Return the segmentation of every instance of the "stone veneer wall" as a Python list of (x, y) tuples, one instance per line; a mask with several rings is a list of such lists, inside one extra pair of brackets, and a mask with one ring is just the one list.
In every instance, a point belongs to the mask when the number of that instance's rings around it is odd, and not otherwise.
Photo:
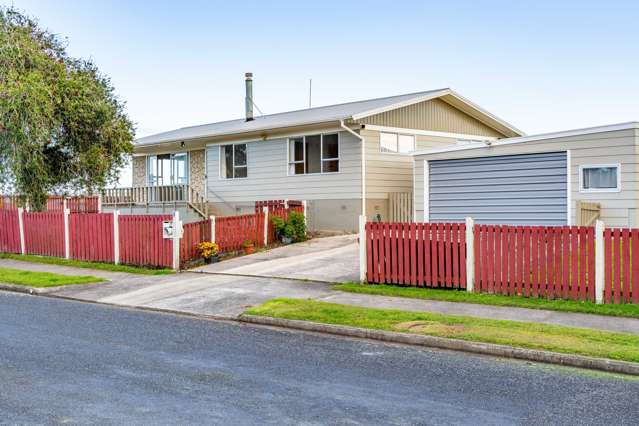
[(146, 178), (146, 174), (147, 156), (137, 156), (133, 157), (132, 164), (132, 186), (137, 187), (146, 186), (147, 183)]
[(194, 151), (190, 151), (189, 158), (189, 182), (192, 188), (196, 190), (201, 196), (206, 196), (205, 191), (205, 150), (198, 150)]

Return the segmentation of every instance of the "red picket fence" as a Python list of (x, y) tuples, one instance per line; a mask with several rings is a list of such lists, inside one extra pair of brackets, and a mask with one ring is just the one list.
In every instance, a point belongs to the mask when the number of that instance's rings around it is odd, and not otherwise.
[(23, 215), (26, 253), (46, 256), (50, 256), (65, 257), (64, 231), (64, 214), (61, 212), (25, 212)]
[(449, 223), (432, 224), (428, 223), (369, 223), (366, 226), (367, 268), (367, 278), (368, 282), (402, 284), (423, 287), (448, 288), (466, 288), (466, 259), (465, 224)]
[[(67, 207), (71, 213), (95, 213), (99, 212), (99, 196), (76, 196), (72, 197), (56, 196), (50, 196), (47, 201), (45, 211), (51, 212), (64, 211), (64, 199), (67, 198)], [(18, 197), (14, 196), (0, 196), (0, 210), (14, 210), (18, 208)]]
[(21, 253), (21, 248), (18, 213), (16, 210), (11, 211), (7, 210), (7, 211), (0, 210), (0, 252), (13, 253)]
[(70, 253), (71, 258), (80, 260), (106, 262), (114, 262), (114, 242), (113, 215), (109, 213), (81, 213), (69, 215), (69, 231)]
[(162, 232), (162, 222), (166, 220), (172, 220), (172, 215), (121, 215), (119, 218), (119, 236), (120, 262), (124, 264), (147, 266), (172, 267), (172, 254), (173, 246), (172, 239), (164, 239)]
[(195, 259), (200, 257), (198, 249), (198, 245), (202, 242), (209, 241), (211, 240), (211, 225), (210, 220), (196, 222), (183, 225), (183, 236), (180, 242), (180, 261), (184, 262)]
[(476, 283), (476, 291), (508, 295), (513, 295), (595, 301), (594, 277), (594, 227), (571, 227), (567, 226), (547, 227), (476, 225), (474, 234)]
[(222, 251), (233, 251), (241, 249), (244, 242), (248, 240), (252, 242), (257, 246), (262, 246), (264, 243), (264, 214), (254, 214), (252, 215), (245, 215), (216, 218), (215, 238), (217, 243)]
[(622, 303), (639, 303), (639, 229), (604, 229), (604, 256), (605, 260), (604, 277), (604, 303), (613, 303), (617, 304)]

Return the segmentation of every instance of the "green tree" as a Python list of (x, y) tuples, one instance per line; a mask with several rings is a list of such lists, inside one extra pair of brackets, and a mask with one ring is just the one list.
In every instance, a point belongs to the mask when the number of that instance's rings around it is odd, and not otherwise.
[(109, 78), (100, 73), (95, 64), (88, 60), (73, 58), (66, 53), (65, 43), (53, 34), (39, 27), (36, 21), (12, 8), (0, 8), (0, 190), (17, 193), (36, 210), (42, 209), (49, 193), (69, 193), (94, 192), (117, 180), (119, 171), (126, 163), (132, 151), (133, 125), (124, 111), (124, 103), (117, 98)]

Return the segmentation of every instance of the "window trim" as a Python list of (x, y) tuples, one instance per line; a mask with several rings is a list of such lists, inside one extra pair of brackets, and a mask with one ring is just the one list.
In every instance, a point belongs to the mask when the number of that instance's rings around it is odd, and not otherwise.
[[(614, 193), (621, 192), (621, 163), (614, 163), (612, 164), (585, 164), (579, 165), (579, 193)], [(583, 173), (585, 169), (596, 169), (599, 168), (617, 168), (617, 183), (616, 188), (584, 188), (584, 179)]]
[[(226, 180), (247, 179), (249, 176), (249, 161), (248, 148), (249, 144), (246, 142), (235, 142), (231, 143), (218, 144), (218, 165), (219, 171), (218, 176), (218, 180)], [(227, 146), (233, 146), (233, 162), (234, 176), (230, 178), (222, 175), (222, 165), (224, 160), (223, 153), (223, 148)], [(246, 166), (235, 166), (235, 145), (246, 145)], [(235, 167), (246, 167), (246, 177), (235, 177)]]
[[(404, 156), (408, 155), (412, 155), (413, 152), (417, 151), (417, 144), (416, 135), (414, 134), (403, 132), (379, 131), (379, 141), (378, 145), (379, 145), (378, 149), (381, 154), (400, 155)], [(381, 137), (382, 133), (387, 134), (395, 135), (397, 138), (397, 151), (382, 151)], [(399, 152), (399, 136), (408, 136), (413, 138), (413, 150), (408, 152)]]
[[(342, 145), (341, 140), (341, 132), (329, 131), (327, 132), (311, 133), (298, 136), (291, 136), (286, 138), (286, 164), (287, 176), (292, 177), (322, 175), (335, 175), (341, 173), (341, 159), (342, 161), (341, 149)], [(306, 173), (306, 136), (315, 136), (320, 135), (320, 152), (321, 172), (310, 173)], [(337, 135), (338, 151), (338, 157), (323, 159), (323, 143), (325, 135)], [(291, 161), (290, 152), (291, 139), (298, 139), (303, 138), (304, 159), (300, 161)], [(329, 161), (338, 161), (338, 169), (334, 172), (324, 172), (323, 169), (324, 163)], [(304, 167), (305, 173), (299, 174), (291, 173), (291, 164), (303, 163)]]

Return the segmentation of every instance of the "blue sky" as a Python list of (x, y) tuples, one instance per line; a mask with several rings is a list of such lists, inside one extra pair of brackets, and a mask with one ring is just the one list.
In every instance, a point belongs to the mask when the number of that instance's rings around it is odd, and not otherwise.
[(539, 1), (529, 3), (508, 1), (325, 1), (185, 1), (177, 2), (0, 0), (0, 4), (12, 5), (38, 18), (42, 25), (68, 39), (68, 49), (73, 56), (91, 57), (110, 76), (136, 127), (138, 137), (179, 127), (236, 118), (243, 115), (243, 72), (255, 73), (255, 102), (265, 114), (307, 107), (309, 78), (313, 78), (313, 102), (315, 106), (444, 87), (450, 87), (529, 134), (635, 120), (639, 120), (639, 2)]

